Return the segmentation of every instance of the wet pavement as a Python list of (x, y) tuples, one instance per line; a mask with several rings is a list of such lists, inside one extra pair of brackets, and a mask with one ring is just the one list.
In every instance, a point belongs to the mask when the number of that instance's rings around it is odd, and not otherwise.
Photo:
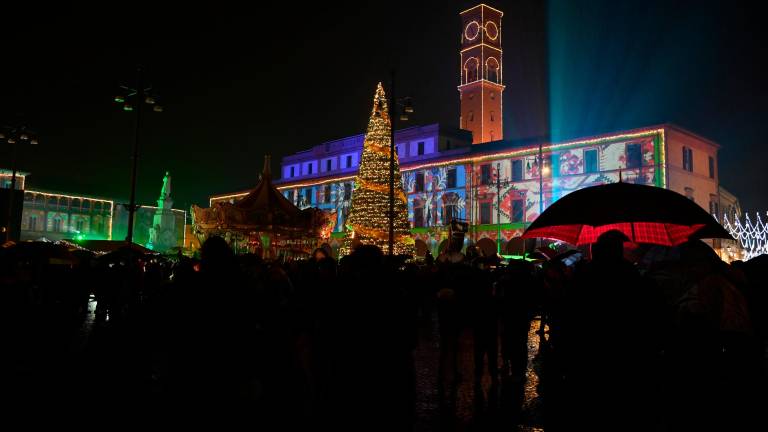
[[(471, 330), (465, 330), (459, 337), (459, 353), (457, 365), (459, 380), (456, 390), (455, 406), (441, 401), (438, 389), (439, 356), (440, 352), (437, 318), (433, 318), (420, 328), (419, 344), (414, 354), (416, 377), (416, 416), (415, 431), (427, 431), (448, 430), (461, 431), (482, 430), (501, 425), (506, 429), (529, 432), (537, 432), (544, 431), (542, 424), (542, 406), (538, 388), (539, 382), (540, 363), (537, 357), (539, 350), (539, 320), (532, 321), (528, 336), (528, 362), (525, 374), (525, 380), (502, 379), (494, 386), (490, 377), (487, 373), (482, 377), (480, 389), (475, 387), (473, 341)], [(499, 352), (498, 364), (502, 366), (503, 362)], [(516, 392), (522, 393), (519, 398), (514, 397)]]
[[(416, 394), (414, 431), (464, 431), (483, 430), (503, 425), (505, 429), (529, 432), (544, 431), (542, 423), (542, 406), (539, 388), (539, 320), (532, 320), (528, 335), (528, 361), (524, 380), (501, 377), (498, 383), (494, 386), (487, 370), (481, 381), (481, 387), (475, 388), (473, 345), (472, 330), (466, 330), (460, 335), (457, 369), (459, 379), (456, 385), (455, 404), (445, 403), (451, 397), (441, 397), (438, 384), (440, 345), (437, 317), (433, 316), (428, 320), (424, 320), (419, 328), (419, 343), (414, 352)], [(71, 353), (79, 352), (86, 364), (94, 365), (100, 359), (88, 358), (102, 350), (93, 346), (105, 343), (104, 337), (110, 337), (99, 333), (109, 328), (109, 320), (103, 324), (96, 323), (95, 310), (96, 302), (92, 298), (89, 303), (88, 312), (77, 337), (70, 348)], [(498, 364), (503, 365), (500, 350)], [(97, 381), (98, 373), (90, 377)], [(500, 373), (505, 369), (499, 367)]]

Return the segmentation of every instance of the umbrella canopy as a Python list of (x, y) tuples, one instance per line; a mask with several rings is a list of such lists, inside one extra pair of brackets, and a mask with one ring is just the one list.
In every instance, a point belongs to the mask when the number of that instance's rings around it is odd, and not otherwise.
[(552, 238), (576, 245), (595, 243), (600, 235), (610, 230), (620, 230), (634, 243), (646, 243), (670, 246), (678, 245), (692, 238), (732, 238), (720, 224), (702, 208), (684, 196), (669, 190), (651, 186), (619, 182), (586, 188), (568, 194), (550, 206), (530, 225), (522, 238)]

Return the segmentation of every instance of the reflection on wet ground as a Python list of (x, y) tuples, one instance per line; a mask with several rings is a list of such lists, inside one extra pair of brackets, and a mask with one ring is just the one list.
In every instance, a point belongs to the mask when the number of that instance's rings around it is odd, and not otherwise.
[[(416, 392), (414, 431), (463, 430), (482, 430), (493, 425), (505, 425), (505, 429), (526, 432), (544, 432), (542, 425), (542, 405), (539, 390), (540, 359), (538, 358), (540, 342), (540, 323), (538, 319), (531, 322), (528, 334), (528, 359), (524, 380), (503, 377), (495, 387), (486, 371), (479, 388), (475, 386), (472, 330), (466, 330), (460, 337), (457, 369), (459, 381), (456, 388), (455, 403), (454, 407), (441, 406), (438, 381), (440, 350), (437, 316), (420, 326), (419, 343), (414, 353)], [(78, 347), (72, 347), (74, 352), (87, 352), (89, 343), (97, 343), (94, 338), (102, 339), (97, 335), (96, 302), (92, 297), (88, 305), (88, 311), (76, 343)], [(502, 366), (503, 360), (499, 352), (498, 364)], [(110, 317), (105, 317), (106, 322), (100, 325), (108, 325)]]
[[(438, 390), (439, 342), (436, 320), (434, 318), (431, 323), (421, 329), (419, 345), (415, 353), (415, 363), (417, 390), (416, 423), (414, 430), (419, 431), (446, 430), (480, 430), (503, 425), (505, 429), (532, 432), (544, 431), (542, 424), (542, 406), (539, 388), (540, 361), (537, 357), (539, 350), (540, 334), (540, 323), (538, 319), (532, 322), (528, 334), (528, 360), (524, 380), (503, 377), (495, 386), (487, 372), (483, 377), (479, 388), (475, 387), (473, 347), (472, 333), (469, 329), (460, 336), (458, 366), (459, 381), (456, 391), (455, 407), (441, 406)], [(499, 365), (504, 364), (499, 353)]]

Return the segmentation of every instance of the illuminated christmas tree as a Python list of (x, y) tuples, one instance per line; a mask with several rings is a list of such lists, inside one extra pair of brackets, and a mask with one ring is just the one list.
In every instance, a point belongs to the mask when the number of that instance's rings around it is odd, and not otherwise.
[[(391, 125), (385, 93), (380, 82), (375, 93), (373, 107), (365, 137), (359, 170), (352, 195), (350, 211), (347, 221), (347, 233), (340, 254), (345, 255), (351, 252), (352, 243), (358, 241), (362, 244), (375, 245), (388, 254), (389, 224), (389, 211), (390, 147)], [(394, 187), (395, 197), (394, 207), (395, 211), (394, 222), (394, 255), (403, 254), (414, 255), (414, 241), (410, 234), (410, 225), (408, 219), (407, 201), (403, 190), (397, 154), (395, 154), (395, 183)]]

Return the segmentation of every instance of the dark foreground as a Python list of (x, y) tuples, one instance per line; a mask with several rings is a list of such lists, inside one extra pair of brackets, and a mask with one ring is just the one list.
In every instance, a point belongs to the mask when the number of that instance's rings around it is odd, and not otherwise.
[(642, 272), (623, 260), (583, 262), (571, 267), (553, 262), (540, 267), (522, 263), (496, 267), (494, 261), (471, 257), (460, 264), (388, 266), (377, 251), (365, 250), (338, 265), (329, 259), (280, 265), (248, 257), (233, 258), (226, 249), (209, 249), (197, 272), (192, 261), (154, 262), (146, 257), (112, 257), (71, 266), (35, 266), (27, 261), (3, 268), (5, 349), (2, 381), (8, 413), (23, 418), (26, 425), (41, 423), (114, 426), (129, 424), (190, 426), (214, 420), (221, 430), (231, 423), (263, 430), (321, 429), (346, 430), (765, 430), (766, 373), (763, 278), (750, 268), (717, 263), (694, 248), (677, 262), (656, 265)]

